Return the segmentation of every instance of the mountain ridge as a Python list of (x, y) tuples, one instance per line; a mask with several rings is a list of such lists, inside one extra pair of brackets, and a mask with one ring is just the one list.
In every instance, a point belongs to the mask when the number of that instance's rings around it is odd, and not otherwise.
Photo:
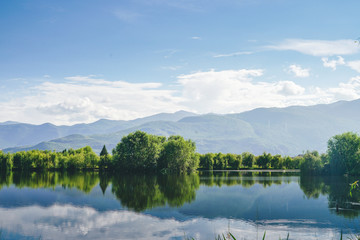
[(25, 123), (9, 122), (12, 124), (0, 123), (0, 149), (12, 147), (20, 147), (26, 145), (34, 145), (44, 141), (48, 141), (74, 134), (89, 135), (111, 133), (133, 127), (150, 121), (154, 121), (160, 119), (164, 119), (172, 121), (176, 121), (184, 117), (197, 115), (194, 113), (183, 111), (178, 111), (174, 113), (162, 113), (142, 118), (127, 121), (123, 120), (113, 120), (101, 119), (89, 124), (82, 123), (66, 126), (68, 125), (63, 125), (57, 126), (51, 123), (45, 123), (38, 125)]
[[(300, 154), (307, 150), (317, 150), (325, 153), (328, 139), (333, 136), (347, 131), (360, 132), (360, 110), (360, 99), (352, 101), (341, 101), (330, 104), (322, 104), (310, 106), (292, 106), (284, 108), (260, 108), (240, 113), (226, 114), (220, 114), (188, 115), (178, 119), (172, 118), (173, 116), (159, 114), (139, 121), (135, 121), (126, 128), (119, 129), (105, 133), (89, 134), (80, 138), (74, 138), (68, 137), (66, 141), (60, 138), (45, 141), (31, 147), (5, 149), (5, 151), (17, 151), (23, 149), (31, 149), (42, 148), (55, 149), (59, 151), (69, 147), (90, 145), (98, 153), (104, 143), (108, 149), (113, 149), (123, 136), (137, 130), (141, 130), (152, 134), (168, 136), (173, 135), (181, 135), (185, 138), (196, 141), (198, 152), (203, 153), (209, 152), (238, 153), (248, 151), (258, 155), (268, 151), (273, 154), (292, 155)], [(164, 121), (164, 116), (168, 116)]]

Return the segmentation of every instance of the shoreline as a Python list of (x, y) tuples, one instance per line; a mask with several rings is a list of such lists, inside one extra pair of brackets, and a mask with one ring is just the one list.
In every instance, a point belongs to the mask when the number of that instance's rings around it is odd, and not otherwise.
[(300, 169), (285, 169), (287, 170), (279, 169), (242, 169), (238, 170), (197, 170), (200, 172), (280, 172), (284, 173), (289, 172), (299, 172), (300, 174)]

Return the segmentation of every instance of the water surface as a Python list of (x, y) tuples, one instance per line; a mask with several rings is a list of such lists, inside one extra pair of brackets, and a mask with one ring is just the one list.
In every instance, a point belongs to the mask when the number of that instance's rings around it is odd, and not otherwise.
[(188, 175), (116, 175), (93, 173), (60, 173), (54, 172), (23, 174), (15, 172), (0, 175), (0, 239), (184, 239), (184, 235), (200, 239), (214, 239), (215, 234), (224, 233), (230, 230), (238, 239), (261, 239), (265, 230), (267, 239), (286, 238), (288, 232), (291, 239), (340, 239), (340, 230), (349, 236), (360, 232), (359, 210), (357, 209), (360, 195), (357, 191), (349, 196), (349, 183), (354, 179), (322, 177), (301, 177), (296, 173), (282, 173), (206, 172)]

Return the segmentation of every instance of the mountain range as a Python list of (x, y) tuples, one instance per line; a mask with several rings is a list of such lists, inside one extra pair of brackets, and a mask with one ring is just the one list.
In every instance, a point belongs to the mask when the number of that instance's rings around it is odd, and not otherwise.
[(245, 112), (234, 114), (226, 114), (222, 115), (212, 114), (199, 115), (184, 111), (172, 113), (163, 113), (144, 118), (137, 119), (129, 121), (101, 120), (88, 124), (78, 124), (70, 126), (58, 126), (48, 123), (40, 125), (35, 125), (13, 122), (0, 123), (0, 147), (6, 152), (13, 152), (34, 149), (59, 151), (70, 148), (78, 148), (89, 145), (98, 153), (105, 144), (109, 150), (113, 149), (122, 137), (137, 130), (141, 130), (152, 134), (168, 136), (173, 135), (180, 135), (187, 139), (191, 139), (196, 142), (197, 151), (201, 153), (211, 152), (238, 153), (248, 151), (257, 155), (266, 152), (274, 154), (291, 155), (300, 154), (307, 150), (317, 150), (325, 153), (328, 139), (333, 136), (347, 131), (360, 132), (360, 99), (352, 101), (340, 101), (335, 103), (310, 106), (295, 106), (283, 108), (260, 108)]

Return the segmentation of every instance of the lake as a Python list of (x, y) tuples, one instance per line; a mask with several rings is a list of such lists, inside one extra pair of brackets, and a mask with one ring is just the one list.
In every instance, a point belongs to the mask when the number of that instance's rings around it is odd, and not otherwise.
[(53, 172), (22, 174), (18, 172), (0, 174), (0, 239), (185, 239), (185, 236), (197, 239), (215, 239), (215, 235), (230, 232), (238, 239), (261, 239), (266, 230), (266, 239), (286, 239), (288, 233), (291, 239), (340, 239), (340, 231), (350, 237), (360, 232), (359, 209), (360, 191), (349, 195), (349, 183), (355, 180), (342, 177), (301, 177), (299, 173), (251, 172), (203, 172), (187, 175), (120, 175), (100, 174), (96, 172), (74, 173), (65, 173)]

